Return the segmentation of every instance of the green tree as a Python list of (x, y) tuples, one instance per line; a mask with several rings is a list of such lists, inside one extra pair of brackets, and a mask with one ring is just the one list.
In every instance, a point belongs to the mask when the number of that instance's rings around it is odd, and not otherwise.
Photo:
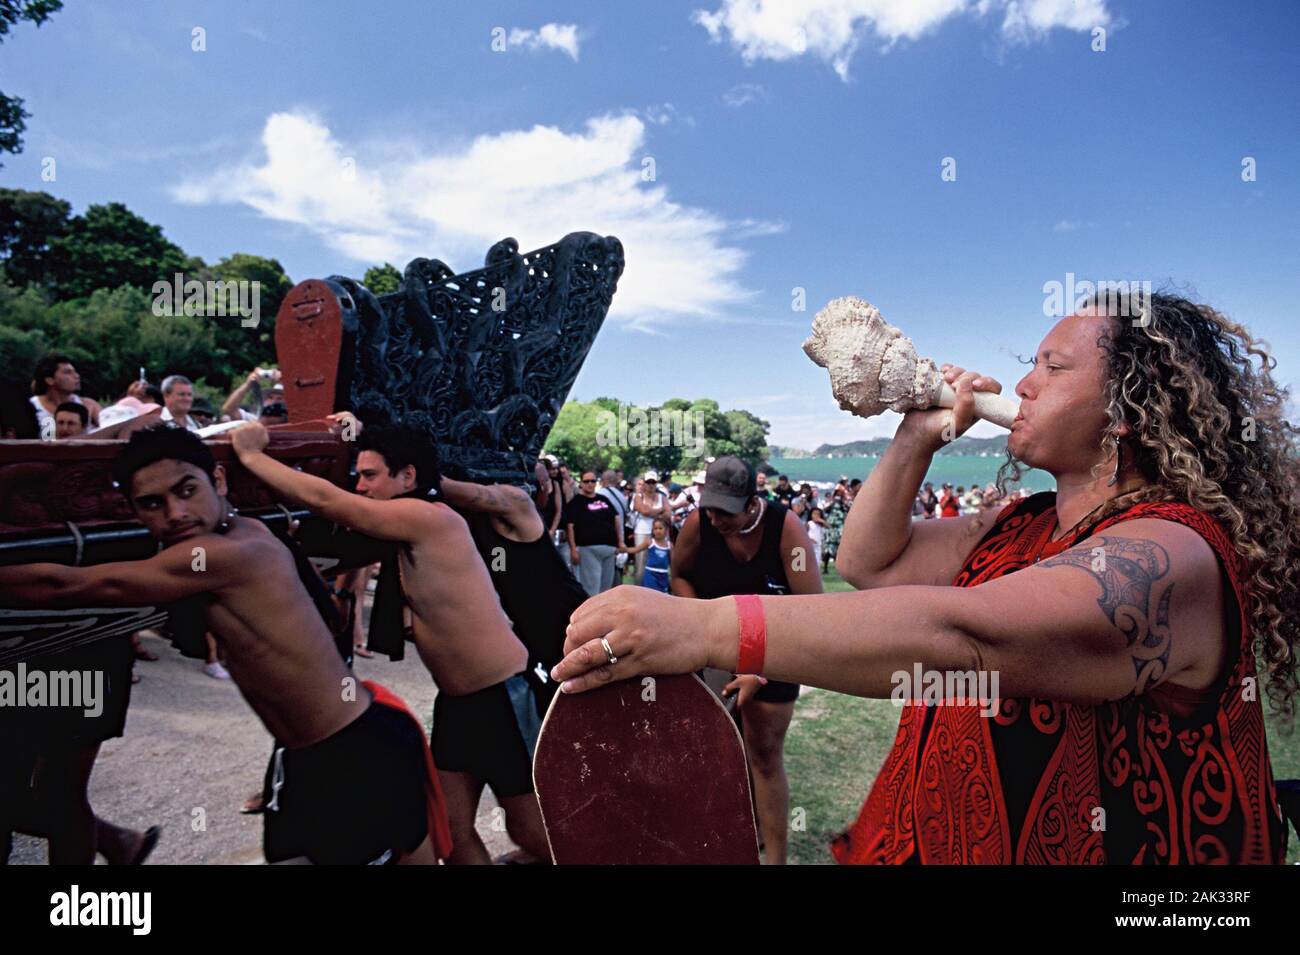
[(601, 436), (602, 427), (606, 421), (605, 411), (594, 404), (568, 400), (562, 408), (548, 437), (544, 450), (558, 457), (572, 468), (607, 467), (612, 450)]
[(144, 365), (151, 379), (156, 383), (162, 374), (161, 366), (139, 346), (140, 330), (144, 318), (151, 315), (149, 294), (138, 288), (122, 287), (112, 290), (100, 289), (84, 301), (59, 303), (51, 307), (48, 316), (56, 333), (49, 335), (56, 350), (68, 356), (77, 367), (82, 379), (82, 393), (97, 399), (115, 400), (128, 382), (137, 376), (139, 366)]
[(729, 439), (736, 449), (734, 453), (752, 467), (757, 468), (767, 459), (768, 453), (766, 438), (770, 423), (744, 410), (732, 410), (725, 413), (729, 428)]
[(32, 374), (36, 364), (43, 355), (52, 350), (49, 341), (39, 329), (25, 330), (0, 323), (0, 380), (19, 385), (25, 389), (32, 378)]
[[(38, 27), (62, 7), (62, 0), (0, 0), (0, 43), (7, 36), (11, 27), (21, 21), (30, 21)], [(25, 130), (25, 120), (31, 116), (23, 108), (23, 99), (0, 94), (0, 152), (19, 153), (22, 148), (22, 134)]]
[[(769, 423), (742, 408), (722, 413), (716, 400), (671, 398), (660, 406), (640, 407), (602, 396), (588, 403), (570, 401), (565, 404), (544, 448), (575, 468), (619, 468), (631, 476), (653, 468), (666, 478), (674, 472), (702, 468), (704, 456), (736, 455), (757, 468), (767, 456), (766, 436)], [(681, 429), (673, 415), (686, 415)], [(695, 439), (703, 438), (702, 447)]]
[(0, 258), (9, 281), (20, 287), (29, 285), (48, 286), (53, 278), (49, 242), (66, 234), (71, 218), (71, 204), (47, 193), (12, 189), (0, 189)]
[(240, 378), (255, 367), (274, 364), (277, 358), (274, 341), (276, 318), (281, 303), (294, 284), (278, 260), (246, 253), (236, 253), (217, 262), (211, 269), (216, 280), (258, 282), (259, 320), (257, 326), (245, 326), (241, 316), (210, 316), (229, 367), (229, 374), (214, 372), (208, 376), (213, 384), (223, 388), (231, 383), (231, 378)]
[(378, 296), (393, 293), (399, 289), (402, 279), (402, 275), (396, 267), (386, 261), (383, 266), (368, 268), (363, 277), (363, 284), (374, 294)]
[(147, 290), (158, 280), (172, 281), (191, 261), (179, 247), (165, 238), (161, 228), (134, 214), (120, 202), (104, 205), (93, 205), (71, 221), (66, 235), (51, 240), (49, 244), (57, 279), (57, 296), (62, 300), (85, 298), (98, 289), (113, 289), (125, 284)]
[(697, 424), (702, 426), (702, 431), (705, 441), (705, 455), (715, 457), (738, 453), (730, 438), (730, 425), (726, 417), (720, 410), (717, 401), (713, 399), (697, 399), (691, 403), (688, 412)]

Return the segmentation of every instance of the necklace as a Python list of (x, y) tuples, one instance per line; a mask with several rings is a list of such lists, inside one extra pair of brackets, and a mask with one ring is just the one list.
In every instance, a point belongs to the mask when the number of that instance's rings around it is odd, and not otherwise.
[(762, 519), (766, 508), (766, 501), (760, 498), (758, 514), (754, 521), (747, 527), (737, 532), (740, 534), (749, 534), (758, 526)]
[[(1139, 487), (1103, 501), (1086, 514), (1062, 534), (1054, 538), (1049, 535), (1048, 543), (1053, 544), (1065, 539), (1100, 510), (1112, 502), (1135, 493), (1143, 488)], [(1034, 562), (1036, 563), (1043, 558), (1041, 554), (1035, 557)]]

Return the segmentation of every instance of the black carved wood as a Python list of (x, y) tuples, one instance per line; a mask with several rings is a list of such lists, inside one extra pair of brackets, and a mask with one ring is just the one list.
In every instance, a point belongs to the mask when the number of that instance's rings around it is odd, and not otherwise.
[(350, 408), (365, 423), (402, 422), (431, 434), (446, 474), (459, 479), (524, 484), (533, 481), (533, 467), (569, 391), (604, 320), (625, 263), (618, 239), (574, 232), (553, 245), (521, 255), (513, 238), (499, 242), (488, 252), (485, 268), (458, 275), (439, 260), (416, 259), (407, 266), (400, 290), (378, 298), (357, 281), (337, 276), (326, 280), (340, 293), (343, 333), (336, 406)]

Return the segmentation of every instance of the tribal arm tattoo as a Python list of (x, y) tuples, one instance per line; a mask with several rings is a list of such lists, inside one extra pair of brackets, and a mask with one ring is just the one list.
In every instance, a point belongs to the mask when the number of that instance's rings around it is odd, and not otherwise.
[(1172, 641), (1169, 617), (1170, 603), (1174, 582), (1169, 578), (1170, 560), (1165, 548), (1151, 540), (1101, 536), (1090, 539), (1087, 543), (1039, 563), (1040, 567), (1071, 566), (1087, 571), (1103, 588), (1097, 603), (1115, 628), (1123, 634), (1131, 655), (1135, 678), (1134, 690), (1124, 699), (1142, 694), (1166, 674)]

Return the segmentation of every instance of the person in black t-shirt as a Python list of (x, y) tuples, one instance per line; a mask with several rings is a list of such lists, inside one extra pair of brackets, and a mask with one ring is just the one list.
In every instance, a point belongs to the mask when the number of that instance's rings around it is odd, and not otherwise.
[(594, 596), (613, 587), (616, 554), (621, 546), (619, 520), (616, 509), (605, 496), (596, 493), (596, 477), (594, 471), (583, 471), (578, 494), (565, 506), (563, 516), (570, 552), (570, 559), (575, 575), (588, 593)]
[(777, 485), (773, 490), (773, 495), (775, 500), (788, 508), (791, 502), (798, 492), (795, 489), (789, 482), (788, 476), (783, 474), (779, 476)]

